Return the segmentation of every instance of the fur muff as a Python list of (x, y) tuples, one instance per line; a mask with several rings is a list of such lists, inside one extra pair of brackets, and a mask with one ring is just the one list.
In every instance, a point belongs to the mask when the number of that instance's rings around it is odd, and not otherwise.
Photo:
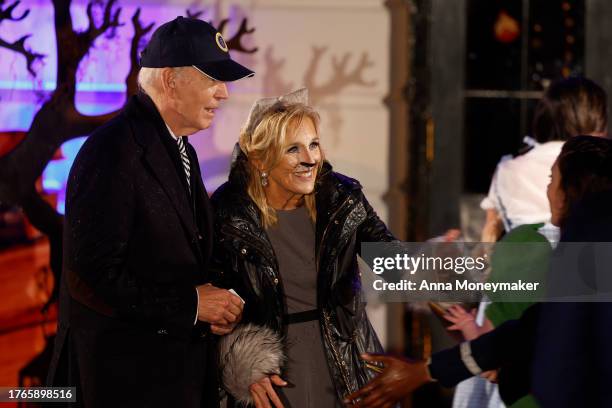
[(254, 403), (249, 392), (249, 386), (269, 375), (281, 373), (281, 368), (286, 358), (281, 336), (270, 328), (251, 324), (240, 325), (231, 333), (221, 337), (219, 344), (219, 358), (222, 382), (225, 389), (240, 403)]

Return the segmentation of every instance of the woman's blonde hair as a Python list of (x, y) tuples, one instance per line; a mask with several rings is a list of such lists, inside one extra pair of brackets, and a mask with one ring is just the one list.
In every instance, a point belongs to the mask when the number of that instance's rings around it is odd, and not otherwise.
[[(320, 115), (311, 107), (301, 103), (291, 103), (277, 102), (256, 118), (252, 119), (241, 131), (239, 142), (240, 147), (247, 157), (247, 167), (248, 177), (247, 192), (260, 210), (264, 228), (268, 228), (277, 222), (276, 210), (268, 204), (261, 176), (262, 171), (269, 174), (272, 169), (279, 164), (284, 154), (287, 145), (286, 140), (289, 132), (297, 130), (305, 118), (311, 119), (318, 135), (319, 129)], [(312, 220), (316, 222), (316, 213), (315, 196), (314, 192), (305, 196), (304, 201)], [(321, 151), (321, 160), (318, 164), (317, 175), (319, 175), (323, 161), (323, 154)], [(258, 163), (263, 169), (258, 169)]]

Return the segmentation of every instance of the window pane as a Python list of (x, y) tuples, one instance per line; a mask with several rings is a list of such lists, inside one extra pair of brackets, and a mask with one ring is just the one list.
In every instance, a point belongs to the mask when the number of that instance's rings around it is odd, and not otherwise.
[(468, 0), (467, 37), (467, 50), (466, 89), (490, 89), (519, 90), (521, 85), (521, 36), (522, 2), (517, 0)]
[(550, 81), (574, 75), (581, 75), (584, 71), (584, 23), (585, 9), (584, 0), (530, 0), (530, 26), (528, 54), (529, 73), (527, 82), (530, 89), (543, 89)]
[(490, 99), (470, 98), (465, 101), (465, 148), (464, 181), (465, 191), (471, 193), (487, 193), (492, 175), (498, 162), (503, 155), (516, 152), (521, 144), (519, 116), (520, 116), (520, 100), (505, 98), (499, 99)]

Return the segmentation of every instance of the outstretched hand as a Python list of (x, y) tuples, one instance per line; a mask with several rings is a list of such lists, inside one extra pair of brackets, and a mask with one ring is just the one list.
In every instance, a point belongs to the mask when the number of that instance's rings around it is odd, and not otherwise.
[(484, 318), (482, 325), (478, 325), (475, 320), (477, 313), (477, 309), (473, 309), (469, 312), (459, 305), (453, 305), (446, 310), (446, 312), (443, 316), (445, 319), (453, 324), (446, 329), (451, 331), (456, 330), (461, 332), (464, 339), (469, 341), (473, 340), (482, 335), (493, 330), (494, 329), (493, 325), (489, 319)]
[(285, 386), (288, 384), (284, 380), (277, 375), (274, 375), (265, 377), (261, 380), (250, 385), (249, 390), (257, 408), (272, 408), (271, 401), (275, 408), (284, 408), (284, 407), (272, 385), (281, 386)]
[(413, 361), (402, 358), (383, 355), (363, 354), (362, 359), (366, 361), (384, 363), (384, 368), (381, 374), (376, 377), (361, 389), (347, 396), (344, 401), (348, 406), (355, 407), (364, 408), (368, 407), (373, 408), (391, 407), (422, 385), (433, 380), (432, 379), (426, 366), (426, 361)]
[(479, 328), (475, 321), (476, 314), (477, 310), (475, 309), (469, 312), (465, 310), (462, 306), (454, 305), (448, 308), (443, 316), (446, 320), (452, 323), (447, 329), (453, 331), (460, 331), (466, 340), (473, 340), (479, 336)]

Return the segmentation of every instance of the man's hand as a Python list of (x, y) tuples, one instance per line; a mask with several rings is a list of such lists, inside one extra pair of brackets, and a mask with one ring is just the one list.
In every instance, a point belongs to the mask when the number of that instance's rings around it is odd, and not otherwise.
[(273, 403), (275, 408), (284, 408), (284, 407), (277, 394), (272, 386), (273, 384), (277, 386), (285, 386), (288, 384), (277, 375), (271, 375), (273, 376), (265, 377), (259, 381), (250, 385), (249, 389), (252, 397), (255, 403), (256, 408), (272, 408), (270, 401)]
[(347, 396), (344, 401), (349, 406), (364, 408), (365, 407), (391, 407), (399, 401), (403, 399), (417, 388), (426, 383), (432, 381), (428, 370), (424, 361), (411, 361), (403, 358), (381, 355), (363, 354), (362, 359), (368, 361), (380, 362), (384, 364), (384, 368), (381, 374), (376, 377), (365, 386), (359, 390)]
[(242, 315), (243, 305), (242, 301), (239, 297), (234, 295), (227, 290), (215, 287), (209, 284), (196, 287), (199, 296), (198, 313), (198, 320), (210, 323), (212, 333), (222, 335), (231, 332), (235, 326), (240, 320)]
[(229, 325), (219, 325), (211, 324), (210, 327), (212, 333), (220, 336), (228, 334), (232, 332), (239, 322), (242, 316), (243, 315), (240, 315), (237, 320), (236, 322), (228, 324)]

